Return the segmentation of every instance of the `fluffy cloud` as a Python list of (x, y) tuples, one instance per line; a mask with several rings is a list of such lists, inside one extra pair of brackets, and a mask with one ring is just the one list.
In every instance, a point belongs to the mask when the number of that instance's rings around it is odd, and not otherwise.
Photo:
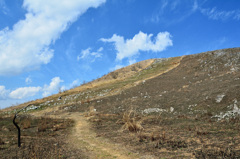
[(59, 78), (61, 77), (54, 77), (53, 79), (52, 77), (51, 83), (48, 85), (44, 85), (43, 90), (43, 97), (45, 97), (53, 93), (53, 92), (60, 91), (58, 90), (62, 88), (60, 88), (60, 83), (64, 81)]
[(35, 96), (41, 89), (41, 87), (22, 87), (20, 88), (19, 88), (13, 91), (9, 94), (9, 97), (13, 99), (23, 99), (28, 97)]
[(91, 62), (94, 62), (97, 58), (101, 58), (102, 57), (102, 53), (100, 53), (104, 50), (103, 49), (101, 46), (96, 52), (91, 52), (92, 49), (91, 48), (87, 48), (87, 49), (81, 51), (81, 53), (77, 58), (78, 62), (80, 60), (87, 60)]
[(110, 42), (114, 43), (115, 48), (117, 51), (117, 55), (116, 59), (119, 60), (121, 60), (125, 58), (130, 58), (139, 53), (139, 51), (145, 51), (160, 52), (164, 50), (169, 46), (173, 46), (171, 38), (170, 40), (171, 35), (167, 32), (159, 32), (155, 38), (153, 38), (153, 34), (149, 34), (149, 35), (140, 31), (138, 34), (137, 34), (131, 39), (124, 40), (124, 37), (114, 34), (111, 38), (107, 39), (104, 38), (100, 39), (101, 41), (106, 42)]
[(23, 4), (23, 8), (27, 10), (24, 20), (21, 20), (14, 25), (12, 30), (6, 28), (0, 31), (0, 75), (10, 75), (22, 73), (22, 72), (32, 70), (39, 68), (41, 64), (45, 64), (49, 63), (54, 54), (54, 50), (50, 49), (50, 45), (54, 43), (60, 36), (62, 32), (66, 30), (71, 23), (72, 23), (82, 14), (90, 7), (97, 7), (101, 4), (107, 0), (73, 0), (75, 1), (64, 0), (58, 1), (60, 0), (24, 0)]
[(5, 89), (5, 86), (1, 86), (0, 84), (0, 101), (2, 99), (6, 99), (9, 92), (9, 91)]
[[(59, 78), (61, 77), (53, 77), (49, 85), (45, 85), (42, 87), (39, 86), (35, 87), (22, 87), (18, 88), (15, 90), (11, 91), (6, 89), (5, 86), (0, 86), (0, 100), (9, 99), (17, 99), (17, 100), (21, 99), (25, 99), (29, 97), (35, 96), (37, 93), (42, 92), (43, 97), (45, 97), (52, 94), (53, 93), (57, 92), (60, 89), (65, 87), (60, 87), (60, 83), (64, 81)], [(75, 80), (70, 86), (75, 85), (79, 83), (78, 80)], [(27, 81), (30, 79), (26, 78), (26, 82)]]

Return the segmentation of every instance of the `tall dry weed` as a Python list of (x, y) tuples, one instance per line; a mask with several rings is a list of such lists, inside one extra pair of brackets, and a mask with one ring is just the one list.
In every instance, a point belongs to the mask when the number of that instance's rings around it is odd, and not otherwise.
[(131, 132), (137, 132), (143, 130), (143, 128), (141, 124), (143, 120), (139, 119), (136, 115), (136, 111), (132, 109), (130, 109), (130, 110), (123, 113), (123, 116), (121, 120), (124, 125), (122, 126), (121, 130), (129, 130)]

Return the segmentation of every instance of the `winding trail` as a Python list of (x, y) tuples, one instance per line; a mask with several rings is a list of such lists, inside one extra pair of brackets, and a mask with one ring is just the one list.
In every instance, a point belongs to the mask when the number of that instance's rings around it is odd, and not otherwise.
[(130, 151), (124, 146), (119, 144), (114, 143), (105, 138), (99, 137), (97, 137), (96, 133), (92, 130), (91, 129), (91, 125), (88, 121), (86, 116), (85, 118), (82, 113), (70, 113), (66, 114), (61, 114), (60, 116), (56, 116), (62, 118), (67, 118), (71, 119), (75, 121), (75, 127), (74, 127), (68, 140), (69, 144), (73, 146), (77, 149), (85, 150), (89, 158), (98, 159), (115, 159), (113, 158), (122, 159), (129, 159), (140, 158), (137, 154)]

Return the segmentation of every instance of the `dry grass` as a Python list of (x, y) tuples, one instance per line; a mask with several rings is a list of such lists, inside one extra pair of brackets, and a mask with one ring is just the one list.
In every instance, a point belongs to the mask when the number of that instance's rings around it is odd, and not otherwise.
[(121, 130), (125, 131), (123, 130), (129, 130), (131, 132), (138, 132), (142, 130), (143, 130), (143, 128), (141, 124), (144, 121), (138, 118), (140, 117), (136, 116), (136, 111), (135, 111), (131, 109), (131, 110), (124, 112), (123, 115), (122, 119), (117, 122), (121, 121), (124, 124), (121, 129)]

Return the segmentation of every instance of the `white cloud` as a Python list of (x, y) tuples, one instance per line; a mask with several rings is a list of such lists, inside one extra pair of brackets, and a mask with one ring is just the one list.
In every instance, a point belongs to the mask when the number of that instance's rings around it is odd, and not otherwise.
[(0, 31), (0, 75), (10, 75), (22, 73), (22, 72), (36, 69), (40, 67), (40, 65), (49, 63), (55, 51), (51, 49), (50, 46), (52, 44), (60, 37), (61, 33), (67, 29), (69, 25), (73, 22), (90, 7), (97, 7), (107, 0), (75, 0), (71, 1), (67, 0), (24, 0), (23, 6), (27, 11), (26, 15), (24, 20), (21, 20), (14, 25), (12, 30), (6, 28)]
[(104, 50), (103, 49), (101, 46), (96, 52), (91, 52), (92, 48), (88, 48), (84, 50), (83, 49), (78, 57), (77, 55), (77, 59), (78, 61), (81, 60), (87, 60), (91, 62), (94, 62), (97, 58), (101, 58), (102, 57), (102, 53), (100, 53)]
[(140, 53), (138, 52), (141, 51), (145, 51), (160, 52), (164, 50), (169, 46), (173, 46), (172, 41), (170, 38), (171, 37), (170, 33), (166, 32), (159, 32), (155, 38), (153, 38), (153, 34), (149, 34), (149, 35), (140, 31), (139, 33), (135, 35), (132, 39), (128, 39), (124, 40), (124, 37), (114, 34), (111, 38), (107, 39), (104, 38), (100, 39), (101, 41), (106, 42), (113, 42), (116, 50), (117, 50), (117, 55), (116, 59), (119, 60), (121, 60), (125, 58), (130, 58)]
[(80, 54), (77, 58), (78, 62), (80, 59), (83, 59), (89, 56), (91, 48), (87, 48), (87, 49), (81, 51), (81, 56)]
[[(9, 104), (17, 102), (21, 100), (22, 100), (22, 102), (26, 101), (27, 98), (35, 96), (38, 93), (42, 93), (42, 96), (45, 97), (54, 93), (58, 93), (59, 90), (63, 91), (63, 90), (72, 88), (73, 87), (80, 84), (79, 80), (78, 79), (73, 81), (68, 87), (62, 86), (60, 86), (60, 83), (64, 81), (59, 78), (61, 77), (53, 77), (49, 85), (45, 85), (42, 87), (39, 86), (35, 87), (21, 87), (16, 89), (12, 91), (6, 89), (5, 86), (0, 85), (0, 99), (3, 105), (1, 106), (4, 106), (3, 102), (4, 103), (9, 103), (6, 105), (11, 105)], [(9, 102), (6, 102), (7, 101)]]
[(41, 89), (41, 87), (22, 87), (20, 88), (19, 88), (13, 91), (9, 94), (9, 97), (13, 99), (23, 99), (28, 97), (35, 96)]
[(57, 91), (59, 91), (60, 88), (62, 90), (60, 86), (60, 83), (64, 81), (59, 78), (61, 77), (54, 77), (53, 79), (52, 77), (51, 83), (48, 85), (44, 85), (43, 90), (43, 95), (42, 93), (43, 97), (45, 97)]
[(28, 84), (32, 83), (32, 79), (29, 77), (28, 76), (25, 80), (26, 84)]
[(5, 89), (5, 86), (0, 85), (0, 101), (2, 99), (6, 99), (9, 92), (9, 91)]
[(211, 9), (207, 8), (208, 9), (201, 9), (201, 13), (204, 15), (208, 16), (209, 19), (218, 20), (228, 20), (226, 19), (240, 20), (240, 10), (225, 11), (221, 11), (217, 10), (217, 8), (215, 7)]

